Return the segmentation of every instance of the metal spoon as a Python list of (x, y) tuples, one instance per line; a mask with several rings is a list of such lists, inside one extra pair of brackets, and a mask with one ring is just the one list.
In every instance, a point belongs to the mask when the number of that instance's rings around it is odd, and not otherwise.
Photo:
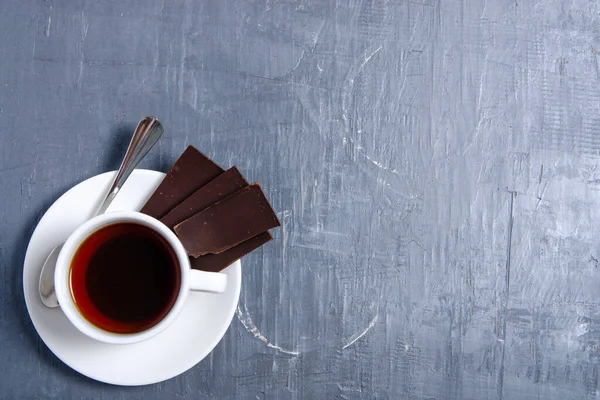
[[(163, 127), (159, 120), (154, 117), (145, 117), (139, 123), (134, 133), (119, 169), (109, 190), (105, 198), (98, 209), (93, 215), (98, 215), (104, 213), (112, 202), (125, 182), (137, 165), (160, 138), (164, 131)], [(43, 304), (48, 307), (53, 308), (59, 305), (54, 289), (54, 275), (56, 263), (62, 244), (52, 250), (43, 265), (39, 281), (39, 286), (40, 296)]]

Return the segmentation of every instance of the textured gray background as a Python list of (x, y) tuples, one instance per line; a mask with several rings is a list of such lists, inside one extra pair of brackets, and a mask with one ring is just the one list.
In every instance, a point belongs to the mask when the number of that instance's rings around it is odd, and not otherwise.
[[(203, 399), (600, 399), (600, 38), (600, 6), (593, 0), (539, 0), (257, 1), (147, 0), (77, 1), (2, 0), (0, 12), (0, 399)], [(235, 163), (252, 179), (262, 182), (283, 223), (273, 242), (246, 259), (239, 311), (224, 339), (208, 358), (186, 373), (165, 383), (139, 388), (121, 388), (93, 382), (64, 366), (39, 340), (26, 313), (21, 286), (22, 262), (30, 234), (47, 207), (69, 187), (95, 174), (116, 168), (134, 124), (146, 113), (162, 118), (168, 132), (143, 166), (165, 170), (190, 142), (227, 167)]]

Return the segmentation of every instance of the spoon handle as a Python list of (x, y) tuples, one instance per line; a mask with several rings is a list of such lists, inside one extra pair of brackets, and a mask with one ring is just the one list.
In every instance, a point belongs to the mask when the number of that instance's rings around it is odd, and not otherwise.
[(140, 122), (137, 127), (129, 144), (127, 151), (111, 186), (105, 198), (97, 211), (96, 215), (104, 213), (117, 195), (122, 186), (136, 166), (154, 145), (163, 134), (164, 128), (158, 119), (154, 117), (145, 117)]

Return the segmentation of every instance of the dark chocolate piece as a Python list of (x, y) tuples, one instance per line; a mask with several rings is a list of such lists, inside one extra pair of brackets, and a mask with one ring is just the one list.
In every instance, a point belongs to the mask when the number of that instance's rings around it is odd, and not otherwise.
[(255, 183), (238, 191), (232, 195), (198, 213), (174, 227), (176, 233), (189, 254), (195, 258), (206, 254), (218, 254), (235, 246), (240, 243), (272, 228), (281, 226), (275, 214), (258, 183)]
[[(247, 182), (235, 166), (218, 176), (207, 184), (195, 192), (164, 216), (161, 221), (171, 229), (177, 224), (192, 216), (202, 210), (225, 198), (248, 185)], [(264, 232), (237, 245), (219, 254), (208, 254), (195, 258), (190, 256), (190, 263), (192, 268), (206, 271), (219, 272), (239, 259), (266, 243), (273, 239), (269, 232)]]
[(219, 254), (207, 254), (196, 258), (190, 257), (191, 268), (196, 269), (213, 272), (219, 272), (239, 259), (256, 249), (270, 241), (272, 237), (269, 232), (264, 232), (233, 247)]
[(158, 187), (140, 211), (155, 218), (160, 218), (180, 203), (191, 194), (215, 178), (224, 171), (216, 164), (202, 153), (192, 146), (188, 146), (184, 152), (170, 169), (165, 177)]
[(248, 182), (244, 178), (236, 167), (234, 166), (217, 177), (196, 191), (170, 211), (165, 216), (160, 219), (165, 225), (172, 229), (177, 224), (191, 217), (195, 214), (247, 186)]

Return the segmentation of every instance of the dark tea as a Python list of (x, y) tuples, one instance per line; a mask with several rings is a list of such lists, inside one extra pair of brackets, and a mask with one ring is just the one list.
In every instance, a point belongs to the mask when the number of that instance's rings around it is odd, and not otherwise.
[(91, 234), (80, 246), (73, 257), (70, 273), (71, 290), (74, 301), (80, 312), (90, 323), (105, 331), (124, 334), (141, 332), (154, 326), (166, 316), (173, 306), (177, 298), (181, 283), (181, 272), (175, 251), (161, 235), (150, 228), (136, 223), (116, 223), (102, 228)]

